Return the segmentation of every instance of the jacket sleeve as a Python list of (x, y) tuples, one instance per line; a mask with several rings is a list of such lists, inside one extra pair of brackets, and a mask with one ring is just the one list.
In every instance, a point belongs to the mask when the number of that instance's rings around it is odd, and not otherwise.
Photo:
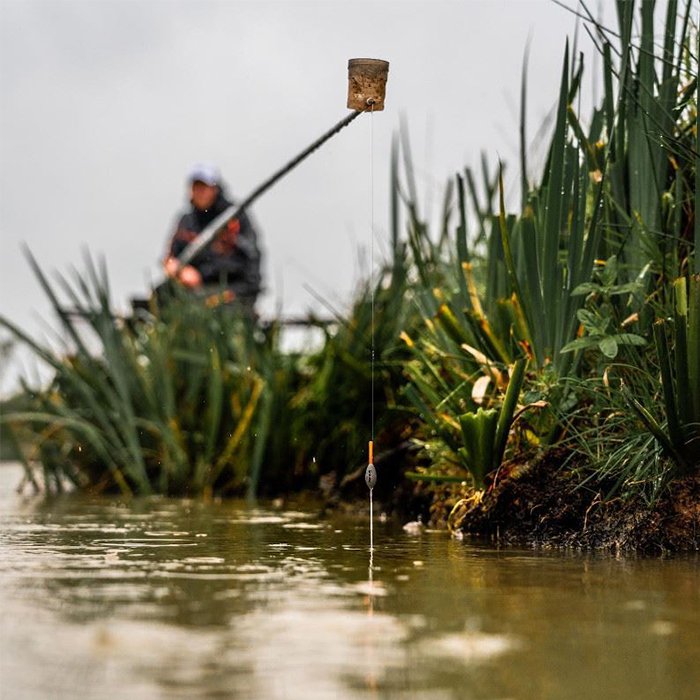
[(179, 220), (174, 233), (170, 240), (166, 257), (178, 257), (184, 250), (187, 246), (197, 235), (194, 231), (189, 230), (187, 223), (187, 215), (183, 215)]
[(238, 219), (240, 226), (236, 239), (234, 247), (229, 254), (215, 254), (210, 252), (197, 266), (205, 281), (217, 281), (223, 278), (228, 281), (235, 280), (243, 283), (247, 290), (251, 293), (259, 291), (260, 285), (260, 268), (261, 256), (257, 241), (257, 234), (246, 214), (244, 212)]

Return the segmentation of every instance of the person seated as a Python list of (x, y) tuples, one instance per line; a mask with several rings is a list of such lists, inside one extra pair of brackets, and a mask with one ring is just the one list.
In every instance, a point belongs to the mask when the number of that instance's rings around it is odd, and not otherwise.
[(190, 264), (182, 266), (177, 258), (185, 249), (215, 218), (232, 205), (227, 195), (218, 168), (209, 164), (198, 164), (189, 172), (188, 181), (191, 188), (190, 209), (182, 215), (170, 240), (164, 266), (167, 275), (212, 303), (233, 302), (252, 308), (260, 291), (261, 283), (260, 263), (261, 256), (257, 241), (257, 233), (245, 212), (229, 222), (206, 249), (200, 252)]

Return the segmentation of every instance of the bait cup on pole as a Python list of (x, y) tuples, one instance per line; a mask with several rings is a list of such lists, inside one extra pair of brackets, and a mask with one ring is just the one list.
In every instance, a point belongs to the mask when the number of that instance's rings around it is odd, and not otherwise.
[(388, 77), (389, 63), (383, 60), (363, 58), (349, 59), (348, 66), (348, 79), (349, 77), (347, 107), (354, 110), (363, 111), (367, 110), (371, 107), (372, 111), (382, 111), (384, 107), (386, 84)]

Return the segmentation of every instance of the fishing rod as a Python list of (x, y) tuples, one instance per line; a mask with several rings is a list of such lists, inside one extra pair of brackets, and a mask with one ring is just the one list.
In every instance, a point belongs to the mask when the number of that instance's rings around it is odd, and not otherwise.
[(197, 237), (189, 243), (177, 258), (182, 267), (192, 263), (200, 253), (204, 251), (227, 226), (229, 222), (237, 218), (260, 197), (308, 157), (365, 111), (381, 111), (384, 107), (385, 88), (389, 64), (385, 61), (374, 59), (351, 59), (348, 63), (349, 84), (347, 106), (354, 110), (350, 113), (257, 187), (242, 201), (227, 208), (199, 233)]
[(261, 184), (240, 203), (230, 206), (205, 227), (195, 239), (191, 241), (177, 258), (182, 266), (191, 264), (198, 254), (205, 250), (227, 226), (229, 222), (239, 217), (245, 209), (249, 208), (257, 199), (327, 141), (348, 125), (361, 114), (363, 110), (355, 110), (340, 121), (289, 162)]

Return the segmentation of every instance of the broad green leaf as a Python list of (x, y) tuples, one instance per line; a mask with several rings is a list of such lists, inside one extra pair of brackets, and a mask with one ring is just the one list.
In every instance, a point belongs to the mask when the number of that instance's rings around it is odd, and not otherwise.
[(578, 338), (568, 343), (562, 348), (561, 353), (567, 353), (577, 350), (581, 350), (596, 346), (600, 340), (597, 337), (587, 336), (582, 338)]
[(576, 286), (572, 293), (572, 296), (578, 296), (587, 294), (592, 293), (598, 293), (603, 289), (601, 285), (597, 283), (593, 282), (586, 282), (588, 283), (583, 283)]
[(611, 359), (616, 358), (618, 351), (618, 345), (614, 338), (610, 336), (603, 339), (599, 341), (598, 345), (603, 354), (607, 357)]
[(643, 346), (647, 344), (647, 341), (642, 337), (636, 334), (628, 333), (623, 333), (619, 334), (615, 334), (610, 336), (614, 341), (620, 345), (628, 345)]

